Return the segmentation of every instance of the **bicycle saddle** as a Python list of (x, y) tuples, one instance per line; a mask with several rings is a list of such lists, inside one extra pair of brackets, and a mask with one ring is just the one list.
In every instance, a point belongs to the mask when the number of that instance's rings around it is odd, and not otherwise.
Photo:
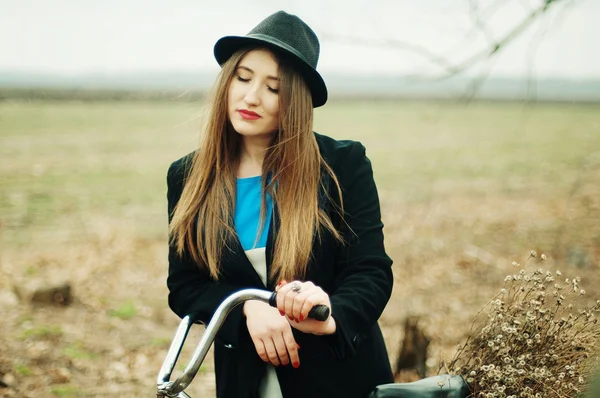
[(466, 398), (470, 396), (470, 391), (468, 386), (461, 376), (452, 376), (444, 374), (422, 379), (414, 382), (406, 383), (394, 383), (379, 385), (371, 393), (367, 398)]

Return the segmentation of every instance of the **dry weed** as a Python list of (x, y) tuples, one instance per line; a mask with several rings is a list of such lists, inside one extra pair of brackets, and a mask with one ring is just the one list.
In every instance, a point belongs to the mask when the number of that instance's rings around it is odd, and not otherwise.
[[(545, 397), (574, 397), (587, 390), (600, 344), (600, 326), (595, 314), (600, 308), (600, 300), (593, 302), (585, 299), (585, 292), (580, 285), (580, 278), (565, 278), (560, 271), (552, 272), (540, 268), (527, 272), (519, 263), (512, 263), (520, 270), (513, 275), (506, 276), (504, 287), (477, 316), (466, 342), (460, 347), (449, 366), (450, 371), (462, 375), (469, 384), (474, 397)], [(528, 260), (537, 257), (533, 250)], [(539, 261), (546, 260), (543, 254)]]

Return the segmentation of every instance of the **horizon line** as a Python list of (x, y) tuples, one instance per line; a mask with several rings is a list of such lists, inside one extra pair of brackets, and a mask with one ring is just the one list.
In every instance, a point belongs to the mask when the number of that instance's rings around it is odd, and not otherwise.
[[(144, 74), (148, 75), (155, 74), (169, 74), (180, 75), (183, 73), (191, 75), (202, 75), (217, 74), (220, 68), (142, 68), (134, 69), (101, 71), (103, 70), (69, 71), (24, 69), (4, 68), (0, 67), (0, 76), (5, 75), (38, 76), (70, 78), (98, 76), (113, 77), (136, 75)], [(431, 81), (469, 80), (478, 79), (482, 77), (478, 75), (466, 73), (459, 75), (446, 77), (438, 75), (419, 75), (404, 73), (399, 73), (392, 71), (372, 71), (374, 72), (346, 70), (326, 69), (318, 71), (323, 75), (327, 75), (370, 77), (384, 77), (403, 78), (433, 82)], [(576, 82), (600, 81), (600, 73), (599, 75), (583, 76), (554, 75), (538, 76), (533, 76), (533, 80), (558, 80)], [(483, 80), (499, 80), (503, 79), (514, 80), (525, 80), (531, 77), (527, 75), (509, 74), (496, 74), (498, 75), (485, 76)]]

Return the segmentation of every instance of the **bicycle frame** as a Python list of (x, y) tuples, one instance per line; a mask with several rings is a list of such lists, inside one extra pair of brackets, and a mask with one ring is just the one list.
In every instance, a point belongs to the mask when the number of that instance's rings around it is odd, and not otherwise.
[[(157, 397), (184, 398), (191, 398), (184, 390), (191, 384), (215, 339), (217, 333), (232, 309), (238, 305), (248, 300), (259, 300), (268, 303), (272, 306), (276, 306), (276, 293), (269, 291), (257, 289), (243, 289), (229, 296), (219, 305), (201, 338), (189, 362), (181, 375), (174, 381), (169, 381), (173, 370), (178, 359), (191, 326), (194, 322), (191, 315), (186, 316), (181, 320), (160, 370), (157, 379)], [(427, 398), (438, 398), (442, 396), (450, 398), (462, 398), (470, 396), (469, 387), (460, 376), (438, 375), (410, 383), (391, 383), (378, 386), (369, 396), (369, 398), (391, 397), (400, 398), (412, 397)], [(329, 307), (322, 305), (317, 305), (309, 312), (309, 317), (319, 320), (326, 320), (330, 313)]]
[(194, 322), (189, 315), (182, 319), (176, 332), (160, 370), (157, 379), (157, 397), (163, 397), (192, 398), (183, 391), (188, 387), (196, 375), (214, 341), (217, 333), (231, 310), (238, 305), (248, 300), (259, 300), (267, 303), (271, 301), (273, 296), (273, 292), (256, 289), (244, 289), (233, 294), (223, 301), (216, 310), (193, 354), (191, 359), (181, 375), (173, 382), (169, 381), (171, 375), (191, 326)]

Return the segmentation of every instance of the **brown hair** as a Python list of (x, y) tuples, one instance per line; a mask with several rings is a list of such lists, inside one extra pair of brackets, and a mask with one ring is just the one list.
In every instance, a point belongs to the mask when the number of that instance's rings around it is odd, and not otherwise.
[[(322, 172), (330, 175), (340, 199), (340, 206), (334, 206), (343, 218), (343, 213), (341, 189), (334, 173), (321, 156), (312, 130), (313, 122), (313, 110), (311, 93), (301, 76), (285, 59), (276, 58), (279, 62), (279, 131), (275, 134), (271, 145), (266, 151), (263, 163), (263, 198), (261, 206), (261, 221), (265, 218), (265, 191), (271, 195), (279, 220), (270, 275), (271, 280), (283, 279), (290, 280), (304, 277), (311, 252), (313, 240), (319, 237), (323, 229), (329, 230), (341, 243), (341, 236), (324, 210), (319, 207), (318, 200), (319, 189), (322, 185)], [(236, 236), (233, 222), (237, 171), (241, 142), (239, 136), (232, 128), (227, 116), (227, 100), (229, 87), (239, 62), (251, 49), (246, 48), (236, 52), (223, 66), (212, 93), (209, 115), (200, 148), (195, 152), (182, 194), (174, 212), (169, 228), (171, 242), (175, 244), (179, 256), (187, 251), (200, 266), (207, 268), (212, 278), (218, 279), (220, 271), (220, 254)]]

